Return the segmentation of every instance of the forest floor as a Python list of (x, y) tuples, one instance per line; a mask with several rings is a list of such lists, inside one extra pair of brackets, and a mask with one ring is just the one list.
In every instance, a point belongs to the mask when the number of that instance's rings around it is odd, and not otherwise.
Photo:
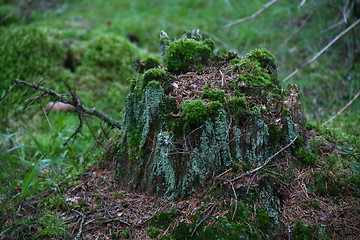
[[(225, 191), (232, 192), (231, 187), (220, 181), (215, 180), (206, 187), (204, 191), (185, 200), (171, 201), (164, 198), (130, 190), (118, 183), (115, 178), (115, 162), (103, 162), (91, 167), (76, 179), (77, 184), (69, 184), (64, 182), (59, 186), (64, 189), (59, 193), (53, 189), (39, 193), (13, 207), (17, 209), (15, 213), (17, 219), (25, 218), (35, 220), (44, 208), (50, 209), (64, 224), (63, 228), (68, 230), (62, 239), (70, 239), (69, 235), (78, 239), (158, 239), (164, 236), (171, 236), (172, 232), (181, 222), (197, 226), (188, 234), (196, 239), (197, 231), (208, 226), (215, 226), (215, 219), (224, 218), (232, 214), (234, 203), (236, 197), (229, 195), (225, 196), (214, 196), (209, 193), (214, 186), (225, 189)], [(258, 186), (261, 175), (272, 173), (275, 177), (290, 170), (294, 173), (292, 180), (288, 183), (282, 182), (282, 213), (279, 220), (290, 231), (281, 236), (291, 236), (296, 221), (301, 220), (305, 225), (310, 226), (320, 225), (325, 226), (332, 239), (341, 239), (345, 236), (349, 239), (356, 239), (356, 236), (360, 236), (360, 199), (349, 195), (343, 195), (339, 197), (322, 196), (308, 189), (315, 173), (323, 171), (321, 165), (310, 167), (297, 167), (293, 164), (291, 155), (287, 154), (280, 159), (274, 160), (271, 165), (259, 172), (241, 179), (234, 185), (237, 190), (241, 188), (248, 189)], [(12, 226), (8, 232), (4, 231), (0, 239), (16, 239), (26, 236), (36, 236), (37, 224), (14, 224), (13, 218), (9, 218), (5, 225)], [(338, 150), (333, 143), (328, 142), (322, 147), (327, 149), (318, 156), (322, 157)], [(310, 140), (321, 135), (313, 130), (307, 130)], [(230, 179), (231, 168), (222, 175), (222, 179)], [(159, 221), (168, 221), (161, 229), (155, 227)], [(197, 214), (201, 216), (195, 223), (193, 216)], [(52, 203), (42, 201), (45, 199), (51, 199)], [(177, 212), (172, 215), (165, 215), (172, 212)], [(240, 196), (239, 203), (243, 201)], [(230, 203), (230, 207), (224, 203)], [(252, 217), (255, 222), (255, 216)]]

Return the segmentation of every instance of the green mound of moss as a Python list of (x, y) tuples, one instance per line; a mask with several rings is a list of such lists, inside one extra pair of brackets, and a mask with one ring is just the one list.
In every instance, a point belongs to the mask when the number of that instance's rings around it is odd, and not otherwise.
[(66, 50), (58, 36), (58, 32), (55, 30), (46, 28), (31, 26), (24, 26), (3, 30), (0, 36), (0, 67), (1, 65), (0, 84), (0, 88), (7, 88), (15, 78), (20, 78), (26, 80), (32, 80), (35, 76), (39, 76), (40, 80), (42, 76), (52, 77), (59, 73), (63, 67), (66, 57)]

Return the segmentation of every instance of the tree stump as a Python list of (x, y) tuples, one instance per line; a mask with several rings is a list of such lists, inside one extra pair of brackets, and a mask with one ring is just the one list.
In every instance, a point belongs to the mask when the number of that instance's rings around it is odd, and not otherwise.
[(161, 37), (163, 60), (166, 68), (158, 65), (154, 59), (148, 59), (143, 62), (137, 60), (137, 67), (140, 72), (131, 82), (131, 91), (126, 98), (125, 127), (117, 157), (117, 173), (120, 180), (131, 188), (164, 196), (170, 199), (185, 197), (204, 190), (205, 186), (221, 173), (234, 166), (245, 164), (260, 164), (299, 135), (305, 140), (305, 120), (300, 101), (298, 87), (290, 84), (286, 89), (282, 89), (277, 78), (277, 69), (274, 56), (264, 48), (256, 49), (241, 57), (231, 51), (219, 57), (213, 55), (214, 43), (211, 39), (205, 39), (196, 31), (189, 31), (177, 40), (172, 41), (163, 31)]

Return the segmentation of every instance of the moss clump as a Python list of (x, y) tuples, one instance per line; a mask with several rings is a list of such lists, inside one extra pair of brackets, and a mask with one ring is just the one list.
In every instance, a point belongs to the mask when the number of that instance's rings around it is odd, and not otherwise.
[(198, 127), (204, 123), (210, 116), (215, 116), (220, 108), (222, 108), (222, 104), (219, 101), (211, 102), (208, 104), (204, 103), (200, 100), (187, 100), (183, 105), (183, 110), (182, 114), (185, 121), (185, 128), (194, 128)]
[(217, 101), (221, 102), (221, 103), (225, 101), (225, 92), (223, 90), (217, 89), (208, 89), (210, 90), (205, 90), (202, 95), (202, 99), (208, 99), (212, 101)]
[(259, 62), (248, 58), (244, 58), (235, 66), (235, 70), (236, 70), (242, 73), (238, 78), (236, 82), (239, 85), (243, 84), (258, 85), (271, 85), (272, 81), (270, 76), (264, 68), (262, 68)]
[(144, 87), (150, 82), (154, 80), (155, 81), (162, 82), (166, 79), (167, 75), (166, 71), (162, 69), (157, 68), (153, 68), (148, 70), (144, 73), (143, 82)]
[(162, 228), (167, 228), (170, 224), (172, 221), (172, 217), (173, 219), (174, 214), (170, 212), (160, 212), (156, 214), (155, 215), (152, 222), (154, 225), (155, 226)]
[(310, 165), (314, 165), (318, 160), (317, 156), (305, 148), (299, 148), (296, 152), (296, 154), (295, 154), (298, 160), (299, 160), (304, 164)]
[(24, 79), (30, 81), (36, 76), (39, 76), (39, 80), (44, 76), (50, 77), (56, 75), (61, 69), (65, 61), (66, 55), (66, 50), (59, 39), (57, 39), (57, 32), (54, 30), (45, 28), (30, 26), (20, 27), (4, 30), (0, 35), (0, 64), (1, 68), (0, 73), (0, 88), (4, 89), (8, 88), (8, 83), (16, 78)]
[(82, 73), (91, 73), (102, 80), (115, 80), (125, 82), (125, 80), (135, 72), (133, 68), (133, 61), (141, 56), (140, 50), (128, 40), (113, 34), (101, 34), (92, 41), (87, 43), (82, 46), (82, 56), (79, 60), (81, 64), (78, 68), (77, 72), (80, 74)]
[(243, 96), (239, 97), (235, 97), (228, 100), (228, 107), (230, 114), (231, 114), (238, 117), (241, 116), (242, 116), (248, 113), (247, 106), (248, 106), (248, 102), (247, 102), (245, 97)]
[(171, 43), (167, 50), (165, 57), (165, 63), (167, 67), (169, 72), (177, 74), (184, 73), (194, 70), (198, 67), (207, 63), (209, 59), (211, 59), (213, 55), (211, 46), (209, 46), (207, 42), (197, 41), (193, 39), (180, 39)]

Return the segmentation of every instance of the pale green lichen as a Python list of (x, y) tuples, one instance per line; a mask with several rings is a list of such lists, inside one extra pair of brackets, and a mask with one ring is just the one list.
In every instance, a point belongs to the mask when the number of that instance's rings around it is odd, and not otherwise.
[(241, 138), (242, 134), (240, 129), (236, 127), (233, 127), (233, 132), (235, 144), (235, 158), (237, 163), (241, 163), (243, 162), (242, 151), (240, 147), (241, 145)]
[[(156, 182), (156, 187), (155, 191), (158, 193), (164, 193), (162, 194), (170, 199), (176, 198), (176, 177), (174, 169), (175, 165), (170, 157), (169, 153), (173, 150), (172, 140), (172, 136), (167, 132), (160, 132), (157, 136), (157, 151), (154, 156), (153, 166), (152, 167), (152, 171), (150, 175), (150, 181)], [(156, 178), (162, 178), (160, 187), (157, 183)]]
[(273, 190), (273, 189), (270, 184), (267, 183), (264, 187), (262, 191), (260, 193), (260, 198), (263, 205), (268, 213), (269, 217), (273, 220), (274, 224), (277, 225), (279, 224), (279, 216), (281, 212), (281, 204), (280, 200), (276, 195)]
[(288, 114), (284, 116), (284, 128), (286, 132), (285, 138), (287, 143), (289, 143), (299, 135), (299, 132), (297, 127), (295, 123), (294, 123), (290, 114)]
[[(151, 81), (148, 85), (144, 91), (144, 93), (137, 98), (135, 93), (131, 93), (127, 96), (125, 120), (126, 132), (128, 138), (131, 138), (130, 134), (141, 134), (141, 139), (138, 147), (140, 150), (145, 143), (146, 138), (150, 130), (150, 125), (154, 120), (154, 118), (158, 115), (163, 98), (164, 94), (161, 85), (155, 81)], [(135, 128), (135, 132), (130, 129)], [(142, 129), (138, 128), (142, 125)]]
[(269, 132), (268, 126), (264, 121), (259, 108), (253, 108), (252, 112), (252, 116), (254, 119), (254, 123), (252, 126), (251, 130), (247, 131), (245, 135), (245, 139), (246, 143), (250, 145), (245, 152), (245, 160), (251, 163), (261, 162), (265, 161), (268, 154), (266, 150), (268, 142)]

